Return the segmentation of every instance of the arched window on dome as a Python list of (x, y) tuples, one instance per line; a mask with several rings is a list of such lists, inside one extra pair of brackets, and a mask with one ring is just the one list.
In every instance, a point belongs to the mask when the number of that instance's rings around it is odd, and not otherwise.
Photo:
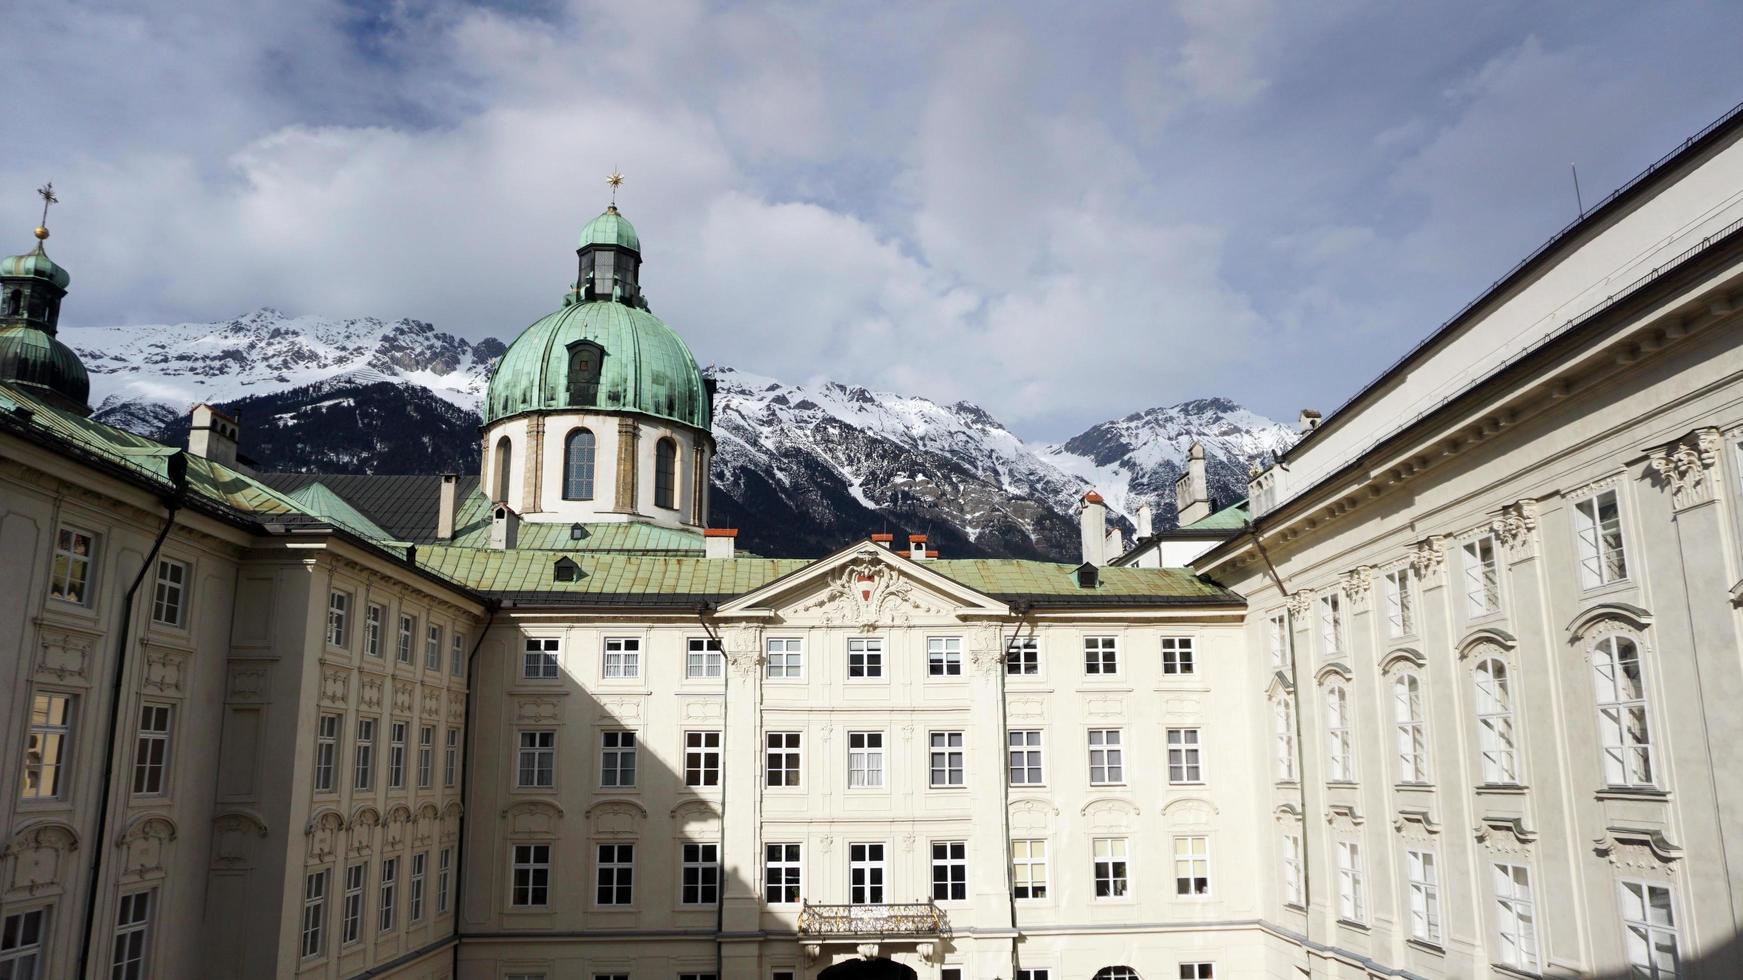
[(592, 500), (594, 496), (596, 436), (587, 428), (578, 428), (571, 432), (565, 440), (563, 494), (564, 500)]
[(21, 312), (22, 304), (22, 290), (18, 288), (14, 288), (7, 295), (4, 311), (4, 315), (17, 315)]
[(512, 456), (511, 440), (506, 436), (502, 436), (496, 444), (494, 473), (495, 479), (495, 493), (493, 498), (495, 502), (506, 502), (509, 496)]
[(676, 509), (675, 496), (677, 457), (677, 449), (675, 441), (669, 437), (663, 437), (655, 445), (654, 501), (656, 506), (668, 509)]
[(604, 350), (600, 345), (591, 341), (576, 341), (568, 346), (567, 391), (569, 404), (575, 406), (590, 406), (596, 404), (598, 388), (601, 375)]

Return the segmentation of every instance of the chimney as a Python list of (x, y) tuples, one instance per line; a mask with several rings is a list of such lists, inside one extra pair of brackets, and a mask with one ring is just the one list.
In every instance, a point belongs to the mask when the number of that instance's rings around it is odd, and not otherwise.
[(1136, 533), (1139, 540), (1147, 538), (1153, 534), (1153, 512), (1151, 506), (1147, 502), (1140, 505), (1137, 512), (1136, 525)]
[(710, 559), (729, 559), (735, 557), (735, 542), (738, 531), (734, 529), (709, 528), (704, 530), (704, 557)]
[(1209, 497), (1205, 453), (1201, 443), (1195, 440), (1189, 448), (1185, 470), (1177, 479), (1175, 488), (1178, 525), (1183, 527), (1208, 516), (1211, 512), (1211, 502)]
[(909, 541), (910, 557), (915, 560), (925, 560), (926, 556), (927, 535), (921, 534), (909, 534)]
[(519, 516), (504, 503), (498, 503), (493, 506), (490, 533), (490, 548), (500, 550), (509, 550), (517, 547)]
[(456, 516), (456, 503), (458, 474), (444, 473), (441, 477), (436, 536), (438, 540), (447, 541), (453, 539)]
[(870, 536), (870, 540), (875, 544), (887, 550), (892, 548), (894, 535), (889, 533), (875, 533)]
[(940, 553), (937, 549), (926, 550), (925, 554), (926, 560), (935, 560), (939, 558)]
[(239, 439), (239, 425), (237, 420), (208, 404), (202, 403), (193, 408), (191, 415), (188, 452), (214, 462), (234, 467), (237, 462), (237, 451)]
[(1110, 525), (1104, 541), (1104, 555), (1110, 561), (1124, 553), (1124, 538), (1118, 527)]
[(1300, 411), (1298, 418), (1298, 433), (1304, 435), (1317, 428), (1322, 420), (1321, 414), (1317, 409), (1305, 408)]
[(1080, 508), (1082, 559), (1085, 564), (1097, 566), (1105, 565), (1107, 560), (1106, 551), (1107, 528), (1105, 499), (1093, 489), (1083, 497)]

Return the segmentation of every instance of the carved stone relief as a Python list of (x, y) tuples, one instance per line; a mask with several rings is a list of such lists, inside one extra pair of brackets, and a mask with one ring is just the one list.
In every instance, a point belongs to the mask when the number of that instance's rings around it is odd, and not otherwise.
[(833, 573), (819, 592), (793, 610), (795, 615), (813, 614), (824, 623), (831, 625), (854, 625), (869, 630), (881, 625), (907, 625), (917, 615), (942, 615), (947, 611), (910, 583), (885, 560), (873, 555), (866, 554), (855, 557)]
[(1502, 508), (1501, 514), (1490, 524), (1490, 529), (1501, 544), (1505, 556), (1509, 562), (1519, 562), (1535, 557), (1537, 553), (1537, 532), (1539, 520), (1539, 507), (1536, 500), (1524, 499)]
[(5, 849), (4, 856), (11, 861), (11, 873), (7, 893), (37, 894), (44, 891), (60, 890), (63, 869), (71, 852), (77, 849), (79, 839), (70, 827), (56, 823), (39, 823), (27, 828), (15, 836)]
[(322, 671), (322, 679), (320, 693), (321, 703), (341, 707), (347, 705), (350, 683), (350, 671), (340, 667), (323, 666)]
[(1714, 471), (1721, 443), (1720, 433), (1714, 427), (1694, 430), (1677, 442), (1651, 451), (1649, 466), (1661, 487), (1671, 490), (1673, 507), (1679, 510), (1705, 503), (1714, 498)]
[(87, 672), (91, 667), (95, 637), (47, 629), (40, 631), (40, 643), (37, 661), (37, 676), (60, 682), (88, 682)]
[(153, 814), (137, 819), (123, 831), (116, 843), (124, 852), (122, 865), (123, 875), (135, 879), (161, 878), (165, 873), (166, 851), (177, 835), (175, 825), (164, 816)]
[(189, 655), (187, 651), (158, 645), (147, 645), (144, 651), (144, 672), (142, 684), (144, 691), (165, 694), (181, 694), (186, 662)]

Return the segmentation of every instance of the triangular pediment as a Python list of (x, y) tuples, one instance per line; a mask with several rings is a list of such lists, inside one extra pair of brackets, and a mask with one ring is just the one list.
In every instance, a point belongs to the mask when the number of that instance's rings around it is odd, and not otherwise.
[(789, 621), (869, 628), (900, 625), (928, 619), (1008, 613), (1008, 606), (928, 568), (922, 563), (870, 542), (855, 544), (720, 606), (715, 615), (725, 618), (777, 617)]

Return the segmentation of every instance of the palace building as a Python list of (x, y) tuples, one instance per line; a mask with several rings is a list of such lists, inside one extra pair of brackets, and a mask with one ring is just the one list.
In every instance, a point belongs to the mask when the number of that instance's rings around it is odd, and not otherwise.
[(1247, 501), (1211, 501), (1197, 453), (1176, 490), (1185, 525), (1121, 545), (1097, 493), (1083, 498), (1081, 562), (964, 559), (878, 534), (817, 560), (759, 558), (708, 519), (713, 390), (679, 335), (648, 309), (639, 236), (614, 204), (583, 229), (576, 275), (558, 309), (521, 332), (491, 376), (476, 475), (372, 476), (256, 473), (237, 452), (243, 421), (199, 405), (185, 450), (91, 421), (85, 368), (54, 333), (71, 278), (43, 249), (0, 261), (0, 661), (9, 682), (0, 760), (0, 978), (417, 978), (421, 980), (1222, 980), (1226, 978), (1729, 977), (1742, 973), (1743, 773), (1730, 758), (1743, 677), (1743, 118), (1731, 114), (1585, 215), (1253, 478)]

